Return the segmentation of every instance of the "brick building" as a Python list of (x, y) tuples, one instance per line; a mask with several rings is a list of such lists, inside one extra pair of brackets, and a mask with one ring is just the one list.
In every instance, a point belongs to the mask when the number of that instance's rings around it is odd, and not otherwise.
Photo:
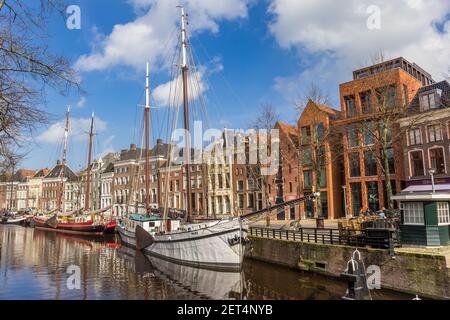
[[(341, 119), (336, 121), (332, 124), (346, 129), (342, 136), (343, 149), (345, 200), (345, 212), (349, 215), (358, 215), (362, 209), (370, 208), (374, 211), (382, 207), (387, 207), (385, 189), (384, 174), (377, 158), (381, 151), (379, 144), (375, 142), (381, 133), (378, 126), (378, 121), (382, 112), (380, 108), (381, 104), (387, 108), (398, 108), (399, 112), (404, 112), (420, 87), (434, 83), (430, 75), (418, 66), (410, 63), (401, 57), (383, 63), (354, 71), (352, 81), (340, 85)], [(402, 189), (402, 184), (405, 179), (402, 139), (392, 138), (392, 145), (387, 151), (389, 162), (391, 183), (394, 194)], [(390, 137), (400, 137), (400, 127), (397, 122), (388, 128)], [(381, 94), (385, 97), (381, 102)]]
[(62, 207), (61, 209), (63, 212), (76, 210), (81, 208), (80, 196), (81, 192), (79, 185), (79, 178), (67, 165), (63, 166), (58, 159), (56, 166), (42, 179), (42, 209), (46, 211), (51, 210), (58, 209), (59, 204), (58, 203), (61, 190), (61, 180), (63, 181), (64, 187), (62, 198)]
[(318, 104), (310, 100), (306, 106), (298, 121), (300, 148), (299, 175), (301, 182), (299, 186), (300, 195), (309, 192), (320, 192), (320, 208), (312, 201), (308, 201), (300, 205), (302, 212), (302, 218), (310, 218), (319, 216), (332, 219), (341, 217), (343, 212), (342, 203), (342, 181), (340, 167), (342, 160), (342, 149), (340, 141), (341, 133), (338, 126), (333, 126), (333, 122), (339, 118), (340, 113), (336, 110), (323, 105)]
[[(275, 124), (274, 129), (278, 130), (279, 138), (279, 166), (276, 174), (270, 176), (269, 181), (269, 187), (270, 191), (269, 196), (269, 200), (271, 204), (283, 201), (287, 201), (295, 199), (299, 197), (299, 181), (301, 181), (299, 174), (299, 144), (298, 129), (279, 121)], [(272, 216), (271, 219), (282, 220), (292, 220), (299, 219), (300, 215), (300, 206), (293, 206)]]
[(419, 89), (411, 103), (407, 115), (400, 120), (400, 126), (405, 129), (405, 133), (403, 143), (404, 164), (406, 181), (406, 186), (426, 184), (430, 186), (431, 182), (430, 170), (434, 170), (435, 183), (440, 184), (445, 183), (450, 184), (450, 84), (446, 81), (436, 83), (425, 86)]

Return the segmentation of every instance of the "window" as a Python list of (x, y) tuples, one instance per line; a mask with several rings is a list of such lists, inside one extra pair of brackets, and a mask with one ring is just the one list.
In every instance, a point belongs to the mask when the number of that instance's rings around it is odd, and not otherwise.
[(244, 198), (243, 194), (238, 194), (238, 200), (239, 208), (242, 209), (244, 208)]
[(423, 203), (421, 202), (404, 202), (403, 205), (404, 220), (404, 224), (417, 225), (423, 225), (424, 223), (424, 216)]
[(248, 190), (254, 190), (255, 186), (254, 184), (254, 180), (252, 179), (248, 179), (247, 182)]
[(254, 195), (253, 193), (249, 193), (247, 197), (248, 201), (248, 208), (254, 208)]
[(442, 136), (441, 125), (439, 124), (434, 124), (436, 125), (431, 125), (427, 127), (428, 132), (428, 136), (429, 142), (433, 142), (440, 141), (442, 140)]
[(290, 220), (295, 220), (295, 207), (293, 206), (291, 207), (290, 208)]
[(424, 175), (424, 168), (423, 155), (422, 151), (415, 151), (410, 153), (411, 174), (413, 177), (422, 176)]
[(293, 191), (292, 182), (289, 182), (289, 192), (292, 193)]
[(328, 216), (328, 203), (327, 192), (322, 192), (320, 193), (321, 209), (321, 217), (327, 218)]
[(312, 172), (310, 171), (304, 171), (303, 173), (303, 177), (304, 189), (311, 189), (312, 185)]
[(358, 131), (359, 131), (358, 129), (353, 127), (348, 130), (348, 143), (349, 147), (355, 147), (359, 146), (359, 142)]
[(322, 140), (324, 136), (324, 130), (325, 132), (324, 125), (322, 122), (320, 123), (316, 126), (316, 133), (318, 141)]
[(306, 218), (312, 218), (314, 215), (314, 202), (311, 200), (306, 200), (305, 203), (305, 214)]
[(421, 97), (422, 107), (424, 111), (425, 111), (437, 108), (437, 106), (435, 92), (431, 92), (433, 93), (423, 94)]
[[(391, 174), (395, 174), (395, 165), (394, 152), (393, 148), (388, 148), (387, 151), (387, 155), (389, 167), (389, 173)], [(381, 150), (381, 154), (383, 155), (383, 150)]]
[(438, 222), (440, 225), (445, 224), (450, 224), (450, 218), (449, 207), (449, 203), (447, 202), (437, 202)]
[(364, 144), (367, 145), (373, 145), (375, 142), (375, 133), (374, 124), (371, 122), (367, 122), (363, 130), (364, 136)]
[(361, 173), (360, 174), (360, 170), (359, 153), (355, 152), (349, 154), (350, 172), (350, 176), (353, 177), (360, 177)]
[(239, 180), (238, 183), (238, 191), (243, 191), (244, 189), (244, 182), (243, 180)]
[(369, 113), (372, 112), (371, 99), (371, 95), (370, 91), (367, 91), (360, 94), (361, 105), (363, 114)]
[(320, 186), (321, 188), (325, 188), (327, 187), (327, 183), (326, 170), (325, 168), (321, 168), (320, 171), (320, 175), (319, 180)]
[(414, 128), (409, 131), (409, 145), (415, 145), (422, 144), (421, 129), (419, 128)]
[(365, 172), (365, 176), (376, 176), (377, 174), (377, 166), (375, 157), (373, 153), (375, 151), (365, 151), (364, 154), (364, 160)]
[(376, 212), (379, 208), (378, 188), (378, 182), (374, 181), (372, 182), (366, 182), (368, 204), (368, 207), (374, 212)]
[(350, 183), (351, 191), (351, 202), (352, 212), (354, 216), (358, 216), (360, 211), (362, 207), (362, 198), (361, 187), (361, 183)]
[(311, 165), (312, 163), (312, 155), (311, 148), (309, 147), (305, 148), (303, 148), (302, 155), (302, 163), (304, 166)]
[(357, 115), (357, 110), (355, 101), (355, 97), (352, 95), (350, 96), (348, 96), (344, 97), (346, 108), (347, 113), (347, 117), (351, 117)]
[(431, 168), (436, 170), (436, 174), (444, 174), (445, 172), (445, 166), (444, 159), (443, 148), (436, 148), (434, 149), (430, 149), (429, 152), (430, 152)]
[(310, 126), (306, 126), (301, 128), (301, 141), (303, 145), (306, 144), (310, 144), (311, 142), (311, 131)]

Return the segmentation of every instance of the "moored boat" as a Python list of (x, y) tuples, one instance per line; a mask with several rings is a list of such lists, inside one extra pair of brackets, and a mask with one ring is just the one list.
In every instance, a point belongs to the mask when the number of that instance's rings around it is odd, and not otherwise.
[(21, 215), (19, 216), (4, 216), (0, 219), (0, 223), (5, 224), (11, 224), (20, 225), (24, 224), (24, 223), (27, 218), (25, 215)]

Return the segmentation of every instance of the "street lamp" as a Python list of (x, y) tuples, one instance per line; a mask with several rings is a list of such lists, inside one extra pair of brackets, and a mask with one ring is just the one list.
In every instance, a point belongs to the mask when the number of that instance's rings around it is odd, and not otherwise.
[(344, 207), (345, 216), (347, 217), (347, 208), (346, 193), (346, 187), (347, 186), (343, 185), (341, 186), (343, 191)]
[(434, 175), (436, 171), (435, 169), (431, 169), (427, 172), (430, 174), (431, 178), (432, 189), (432, 193), (435, 193), (434, 177)]

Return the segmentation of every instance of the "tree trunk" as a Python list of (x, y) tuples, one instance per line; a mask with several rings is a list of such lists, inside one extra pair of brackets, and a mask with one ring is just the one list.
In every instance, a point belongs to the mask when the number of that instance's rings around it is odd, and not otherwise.
[(387, 154), (388, 148), (388, 143), (387, 139), (388, 129), (386, 125), (383, 125), (383, 133), (382, 145), (383, 153), (382, 155), (383, 159), (384, 176), (385, 180), (386, 196), (385, 203), (386, 203), (389, 210), (393, 210), (393, 202), (392, 197), (393, 195), (391, 182), (390, 177), (389, 159)]

